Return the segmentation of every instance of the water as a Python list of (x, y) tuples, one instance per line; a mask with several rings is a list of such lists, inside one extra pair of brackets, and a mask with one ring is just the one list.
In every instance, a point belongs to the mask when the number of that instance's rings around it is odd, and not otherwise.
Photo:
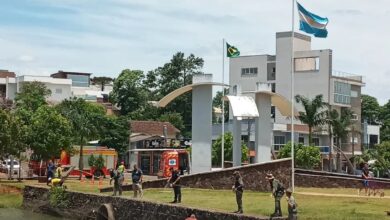
[(65, 220), (65, 218), (63, 218), (55, 217), (43, 214), (37, 213), (31, 211), (14, 208), (0, 208), (0, 220)]

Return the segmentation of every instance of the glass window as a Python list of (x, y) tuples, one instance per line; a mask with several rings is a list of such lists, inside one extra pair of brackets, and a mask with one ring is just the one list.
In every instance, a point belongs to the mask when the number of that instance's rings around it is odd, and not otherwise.
[(295, 61), (295, 70), (296, 72), (305, 71), (319, 71), (319, 57), (307, 57), (303, 58), (296, 58)]
[(279, 151), (286, 143), (285, 136), (274, 136), (274, 149), (275, 151)]
[(334, 83), (334, 101), (335, 103), (346, 104), (350, 104), (351, 100), (351, 86), (350, 84), (336, 81)]
[(317, 137), (313, 137), (312, 139), (314, 146), (320, 146), (320, 139)]
[(254, 68), (242, 68), (241, 71), (241, 75), (244, 76), (253, 76), (257, 75), (258, 71), (258, 68), (256, 67), (252, 67)]
[(73, 75), (69, 74), (68, 73), (67, 78), (72, 80), (72, 86), (79, 87), (89, 87), (89, 76), (85, 75)]

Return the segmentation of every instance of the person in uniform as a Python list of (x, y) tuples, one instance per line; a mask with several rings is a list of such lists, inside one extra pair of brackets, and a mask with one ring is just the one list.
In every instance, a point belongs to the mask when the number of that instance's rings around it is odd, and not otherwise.
[(243, 190), (244, 185), (243, 182), (242, 178), (239, 171), (234, 171), (233, 175), (235, 180), (235, 182), (233, 186), (232, 187), (233, 192), (235, 192), (236, 196), (236, 200), (238, 208), (239, 209), (235, 212), (233, 213), (237, 213), (242, 214), (243, 212), (242, 202)]
[(119, 183), (120, 173), (119, 175), (118, 170), (112, 169), (110, 171), (110, 186), (112, 182), (114, 179), (114, 184), (113, 195), (111, 196), (116, 196), (117, 194), (117, 192), (119, 192), (119, 196), (123, 195), (122, 194), (122, 188)]
[(64, 181), (62, 177), (62, 174), (63, 170), (61, 166), (61, 163), (58, 163), (57, 166), (57, 168), (54, 174), (54, 178), (51, 180), (52, 186), (62, 186), (62, 185)]
[(271, 217), (281, 217), (282, 215), (280, 201), (284, 194), (284, 187), (282, 183), (278, 180), (274, 178), (274, 176), (270, 173), (271, 174), (267, 174), (266, 178), (269, 182), (272, 190), (272, 196), (274, 197), (275, 201), (275, 210), (273, 214), (271, 214)]
[(294, 197), (292, 195), (292, 191), (289, 187), (286, 191), (286, 196), (288, 208), (288, 220), (297, 220), (297, 204)]
[(139, 169), (137, 165), (138, 164), (134, 164), (134, 168), (132, 172), (132, 181), (133, 185), (132, 186), (134, 194), (134, 198), (137, 198), (139, 196), (141, 198), (143, 197), (142, 184), (142, 179), (143, 175), (142, 170)]
[(173, 168), (170, 168), (171, 173), (171, 177), (168, 180), (168, 182), (173, 189), (174, 191), (174, 200), (170, 203), (181, 203), (181, 191), (180, 178), (181, 180), (180, 174), (178, 170), (174, 170)]

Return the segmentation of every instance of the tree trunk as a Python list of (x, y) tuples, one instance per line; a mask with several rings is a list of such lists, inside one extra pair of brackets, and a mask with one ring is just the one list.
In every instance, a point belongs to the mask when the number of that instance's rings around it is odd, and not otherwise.
[(341, 140), (338, 136), (337, 138), (337, 146), (338, 144), (337, 149), (338, 147), (337, 156), (337, 161), (336, 168), (338, 173), (342, 172), (341, 171), (341, 159), (340, 155), (341, 145)]
[(329, 153), (328, 158), (329, 156), (328, 165), (328, 171), (331, 172), (333, 171), (333, 165), (332, 156), (333, 140), (332, 128), (330, 126), (329, 131), (329, 139), (330, 137), (329, 144)]
[(22, 167), (21, 158), (21, 154), (19, 151), (19, 163), (18, 178), (19, 183), (21, 180), (21, 165)]
[(10, 158), (10, 163), (9, 176), (9, 180), (12, 180), (13, 178), (13, 169), (14, 157), (12, 155), (8, 158)]
[(83, 169), (83, 164), (84, 166), (83, 159), (83, 138), (81, 137), (80, 147), (79, 160), (79, 169), (80, 173), (79, 177), (80, 181), (82, 179)]
[(312, 146), (312, 128), (313, 127), (309, 126), (309, 136), (308, 134), (309, 140), (309, 146)]

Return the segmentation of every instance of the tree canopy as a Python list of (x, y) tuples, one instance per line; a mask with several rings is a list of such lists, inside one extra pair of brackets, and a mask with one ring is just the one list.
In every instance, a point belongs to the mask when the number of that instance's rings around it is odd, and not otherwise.
[[(224, 136), (224, 161), (232, 161), (233, 157), (233, 136), (231, 132), (226, 132)], [(222, 143), (222, 135), (220, 135), (217, 140), (213, 143), (212, 148), (212, 164), (217, 165), (221, 165), (221, 161)], [(249, 151), (247, 146), (242, 142), (241, 145), (241, 149), (242, 153), (241, 160), (243, 162), (247, 162), (248, 160), (248, 155)]]
[(320, 95), (315, 96), (315, 98), (311, 99), (308, 98), (300, 95), (296, 95), (295, 98), (297, 103), (301, 103), (304, 109), (304, 111), (299, 112), (299, 116), (298, 117), (301, 122), (308, 125), (309, 129), (309, 145), (313, 145), (312, 136), (312, 129), (315, 127), (322, 125), (326, 123), (326, 119), (327, 113), (325, 108), (328, 104), (323, 101), (323, 97), (324, 96)]
[(361, 108), (361, 116), (362, 120), (368, 120), (366, 121), (370, 124), (375, 124), (379, 122), (379, 117), (381, 112), (381, 108), (376, 98), (371, 96), (362, 94), (361, 99), (362, 99)]
[(125, 69), (121, 73), (118, 78), (114, 82), (113, 90), (110, 94), (110, 100), (118, 106), (120, 107), (120, 111), (122, 115), (126, 115), (130, 113), (134, 112), (143, 107), (147, 103), (148, 97), (148, 92), (146, 88), (143, 84), (144, 75), (142, 71), (136, 70)]
[(21, 87), (20, 92), (17, 93), (15, 99), (16, 108), (23, 109), (34, 112), (41, 106), (47, 104), (46, 99), (47, 97), (51, 95), (51, 90), (50, 90), (46, 87), (44, 83), (35, 81), (33, 82), (24, 82)]

